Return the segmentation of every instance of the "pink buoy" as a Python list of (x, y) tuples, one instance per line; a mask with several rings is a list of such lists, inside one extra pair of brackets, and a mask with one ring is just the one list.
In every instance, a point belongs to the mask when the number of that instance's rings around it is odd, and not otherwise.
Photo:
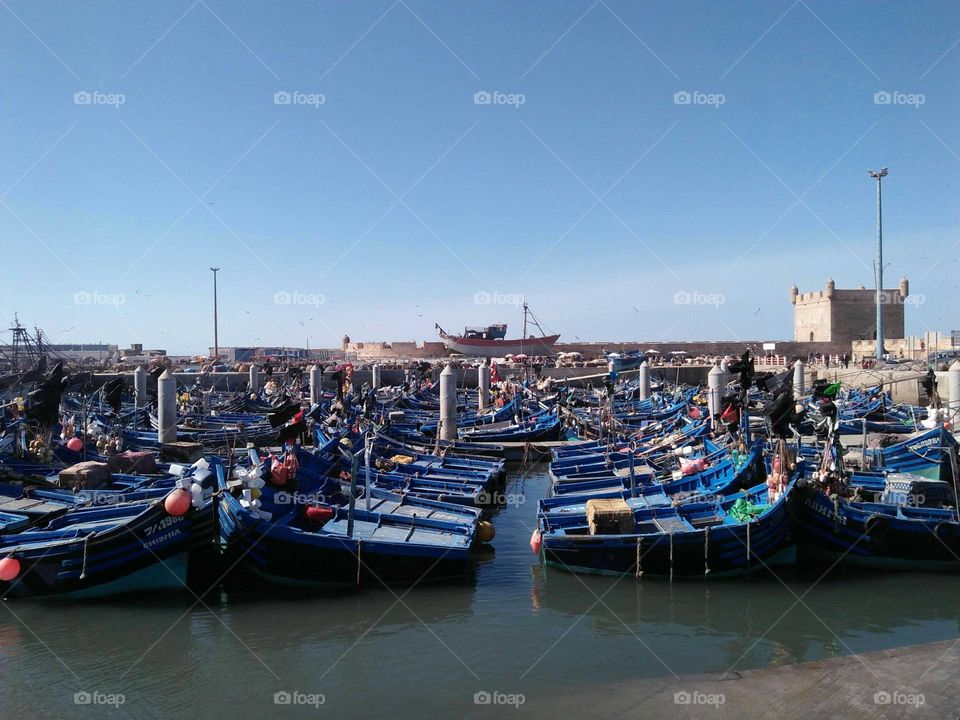
[(21, 566), (20, 562), (16, 558), (7, 556), (0, 560), (0, 581), (8, 582), (13, 580), (20, 574)]
[(191, 505), (191, 496), (189, 492), (181, 488), (177, 488), (167, 495), (164, 501), (164, 508), (169, 515), (177, 517), (184, 515), (189, 509)]
[(83, 447), (83, 442), (79, 439), (81, 438), (73, 437), (66, 442), (66, 447), (70, 450), (76, 452), (82, 451)]
[(542, 533), (538, 530), (534, 530), (531, 536), (530, 543), (531, 550), (536, 554), (539, 555), (541, 551), (542, 547)]

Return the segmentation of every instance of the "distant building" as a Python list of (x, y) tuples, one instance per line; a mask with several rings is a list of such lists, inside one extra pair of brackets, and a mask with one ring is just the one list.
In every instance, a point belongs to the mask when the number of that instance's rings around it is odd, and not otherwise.
[[(794, 307), (794, 341), (799, 342), (812, 342), (849, 343), (860, 340), (876, 340), (876, 290), (862, 287), (855, 289), (836, 289), (834, 280), (828, 279), (825, 289), (801, 294), (796, 286), (791, 287), (791, 296)], [(909, 284), (907, 278), (902, 278), (897, 289), (883, 289), (881, 298), (884, 339), (902, 339), (905, 333), (904, 314), (905, 301), (909, 294)]]
[[(221, 359), (228, 363), (249, 362), (260, 359), (271, 358), (277, 360), (297, 361), (316, 360), (324, 360), (343, 353), (339, 349), (316, 348), (306, 348), (270, 346), (246, 346), (226, 347), (220, 346), (219, 351)], [(209, 352), (210, 356), (214, 356), (214, 348), (210, 347)]]
[(100, 362), (113, 360), (118, 351), (118, 345), (113, 344), (95, 343), (51, 344), (44, 343), (44, 348), (53, 352), (58, 356), (77, 361), (93, 361)]

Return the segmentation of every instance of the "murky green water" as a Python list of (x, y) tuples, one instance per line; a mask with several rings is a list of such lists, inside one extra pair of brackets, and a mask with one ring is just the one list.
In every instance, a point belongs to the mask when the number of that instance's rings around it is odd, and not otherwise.
[[(637, 678), (766, 666), (958, 637), (960, 576), (853, 573), (836, 568), (824, 577), (785, 572), (779, 577), (674, 583), (571, 575), (539, 566), (528, 545), (537, 499), (546, 491), (547, 477), (540, 472), (511, 480), (507, 492), (524, 495), (525, 503), (504, 509), (496, 518), (495, 556), (480, 561), (472, 583), (319, 597), (278, 592), (271, 597), (227, 596), (205, 606), (188, 597), (88, 603), (10, 601), (0, 609), (0, 709), (4, 718), (156, 718), (373, 717), (379, 718), (534, 717), (548, 705), (554, 718), (559, 704), (573, 717), (585, 716), (575, 698), (594, 698), (605, 686)], [(484, 693), (523, 694), (522, 707), (475, 705), (475, 694)]]

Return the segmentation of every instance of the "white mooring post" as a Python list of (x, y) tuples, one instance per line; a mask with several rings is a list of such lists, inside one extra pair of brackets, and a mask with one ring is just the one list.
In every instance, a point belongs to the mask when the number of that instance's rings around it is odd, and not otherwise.
[(372, 366), (372, 386), (375, 391), (381, 388), (381, 369), (380, 365), (376, 364)]
[(801, 399), (804, 394), (805, 389), (804, 386), (805, 381), (804, 364), (799, 358), (794, 364), (793, 389), (795, 399)]
[(645, 359), (640, 365), (638, 374), (639, 380), (639, 400), (647, 400), (650, 396), (651, 385), (650, 378), (650, 372), (649, 365)]
[(455, 375), (451, 365), (448, 363), (440, 375), (440, 408), (441, 438), (445, 440), (457, 440), (457, 396)]
[(146, 407), (148, 403), (147, 386), (147, 373), (142, 365), (136, 368), (133, 373), (134, 386), (135, 408), (140, 409)]
[(949, 403), (950, 412), (948, 416), (955, 429), (960, 419), (960, 360), (955, 360), (949, 368), (948, 375)]
[(158, 379), (158, 440), (160, 444), (174, 443), (177, 439), (177, 414), (176, 391), (176, 380), (168, 367)]
[(718, 365), (714, 365), (708, 374), (708, 406), (710, 414), (715, 427), (719, 421), (718, 419), (722, 397), (722, 388), (723, 372)]
[(259, 379), (259, 370), (256, 364), (251, 364), (249, 368), (249, 378), (248, 387), (250, 393), (258, 393), (260, 388)]
[(315, 365), (311, 365), (309, 369), (310, 399), (311, 406), (315, 405), (319, 403), (322, 391), (321, 382), (321, 373), (319, 368)]
[(481, 411), (485, 410), (488, 406), (490, 401), (490, 389), (491, 369), (485, 358), (478, 370), (478, 406)]

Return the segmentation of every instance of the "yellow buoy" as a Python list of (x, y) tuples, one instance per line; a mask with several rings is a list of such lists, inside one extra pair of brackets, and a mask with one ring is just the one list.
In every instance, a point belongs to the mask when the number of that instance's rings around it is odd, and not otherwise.
[(491, 522), (487, 521), (480, 521), (477, 526), (476, 536), (479, 541), (483, 543), (489, 543), (495, 538), (495, 529)]

